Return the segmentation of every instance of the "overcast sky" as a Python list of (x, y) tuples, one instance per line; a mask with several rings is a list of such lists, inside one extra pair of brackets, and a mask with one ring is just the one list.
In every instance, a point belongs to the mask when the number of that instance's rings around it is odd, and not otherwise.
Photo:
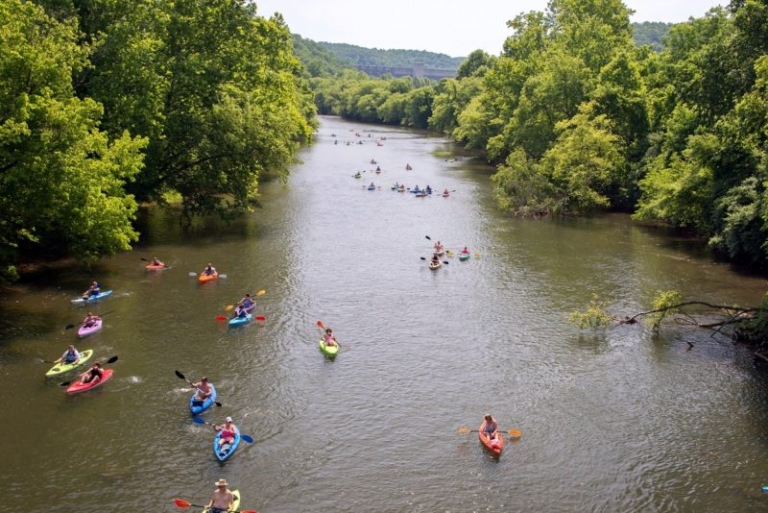
[[(259, 15), (269, 17), (276, 12), (281, 12), (291, 31), (311, 40), (351, 44), (369, 48), (423, 50), (447, 54), (454, 57), (464, 57), (478, 48), (495, 55), (500, 54), (504, 39), (511, 33), (505, 23), (522, 12), (546, 10), (547, 0), (518, 0), (514, 1), (494, 0), (256, 0)], [(647, 21), (676, 22), (703, 17), (710, 8), (720, 5), (727, 6), (728, 0), (625, 0), (625, 4), (635, 12), (630, 21), (637, 22)]]

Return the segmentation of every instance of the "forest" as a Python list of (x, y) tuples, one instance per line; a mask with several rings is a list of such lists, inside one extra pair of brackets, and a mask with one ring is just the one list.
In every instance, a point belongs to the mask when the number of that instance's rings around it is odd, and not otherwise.
[[(619, 0), (550, 0), (546, 11), (521, 13), (508, 22), (511, 33), (495, 56), (477, 49), (460, 62), (455, 79), (373, 78), (353, 69), (349, 50), (373, 60), (374, 54), (349, 45), (321, 45), (292, 34), (280, 14), (266, 19), (246, 0), (181, 0), (173, 2), (94, 0), (7, 0), (0, 4), (0, 161), (0, 280), (15, 280), (19, 262), (70, 255), (85, 263), (129, 249), (139, 237), (133, 223), (140, 204), (174, 202), (187, 217), (215, 214), (229, 220), (252, 210), (258, 201), (259, 180), (286, 178), (300, 146), (311, 144), (319, 112), (356, 120), (426, 129), (446, 135), (467, 148), (480, 151), (497, 167), (493, 179), (498, 206), (512, 216), (541, 217), (626, 212), (639, 221), (667, 224), (704, 239), (718, 256), (752, 269), (765, 270), (768, 259), (768, 55), (768, 4), (758, 0), (734, 0), (700, 18), (672, 26), (630, 24), (630, 10)], [(383, 52), (399, 65), (407, 56), (401, 51)], [(638, 45), (636, 30), (647, 42)]]

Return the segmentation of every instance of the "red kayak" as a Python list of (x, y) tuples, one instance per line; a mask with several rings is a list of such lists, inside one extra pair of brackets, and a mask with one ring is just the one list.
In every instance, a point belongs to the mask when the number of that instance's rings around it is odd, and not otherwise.
[(502, 434), (498, 432), (495, 439), (491, 440), (484, 432), (478, 430), (479, 438), (484, 447), (492, 453), (495, 457), (499, 457), (503, 449), (504, 443), (504, 439)]
[(103, 369), (103, 375), (101, 379), (93, 381), (89, 383), (83, 384), (80, 383), (79, 379), (74, 382), (66, 389), (66, 394), (74, 394), (84, 392), (95, 388), (101, 385), (107, 381), (111, 378), (113, 373), (113, 369)]
[(145, 266), (146, 271), (159, 271), (167, 269), (167, 267), (164, 263), (160, 262), (159, 264), (154, 264), (150, 262), (150, 263)]

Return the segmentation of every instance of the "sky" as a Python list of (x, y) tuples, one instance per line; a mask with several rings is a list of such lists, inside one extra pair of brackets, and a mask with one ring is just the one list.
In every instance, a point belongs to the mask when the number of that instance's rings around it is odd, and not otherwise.
[[(313, 0), (255, 0), (258, 14), (268, 18), (277, 11), (282, 14), (292, 33), (319, 42), (345, 43), (369, 48), (421, 50), (446, 54), (453, 57), (465, 57), (475, 50), (481, 49), (490, 54), (497, 55), (501, 52), (504, 40), (512, 33), (506, 26), (507, 21), (524, 12), (546, 10), (548, 0)], [(720, 5), (727, 6), (729, 0), (624, 0), (625, 5), (635, 11), (631, 22), (654, 21), (672, 23), (703, 17), (710, 8)]]

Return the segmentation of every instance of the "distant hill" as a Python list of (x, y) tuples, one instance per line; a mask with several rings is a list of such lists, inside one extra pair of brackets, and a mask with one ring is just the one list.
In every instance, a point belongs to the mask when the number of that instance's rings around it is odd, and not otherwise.
[[(318, 42), (303, 38), (297, 34), (293, 34), (294, 51), (312, 77), (334, 76), (346, 69), (362, 69), (372, 75), (378, 75), (394, 68), (411, 68), (421, 65), (425, 68), (455, 72), (466, 57), (451, 57), (446, 54), (437, 53), (420, 50), (408, 50), (402, 49), (390, 50), (374, 49), (341, 43)], [(641, 23), (632, 23), (633, 38), (638, 45), (649, 45), (657, 51), (662, 50), (662, 39), (673, 25), (669, 23), (655, 22), (643, 22)], [(502, 41), (499, 46), (501, 52)]]
[(431, 52), (420, 50), (407, 50), (403, 49), (389, 50), (373, 49), (342, 43), (317, 42), (317, 43), (341, 59), (355, 66), (400, 67), (412, 67), (420, 64), (427, 68), (456, 70), (466, 57), (451, 57), (445, 54)]
[(633, 39), (638, 46), (650, 45), (658, 52), (663, 49), (662, 38), (666, 35), (673, 24), (669, 23), (655, 22), (643, 22), (641, 23), (632, 23), (633, 35)]

